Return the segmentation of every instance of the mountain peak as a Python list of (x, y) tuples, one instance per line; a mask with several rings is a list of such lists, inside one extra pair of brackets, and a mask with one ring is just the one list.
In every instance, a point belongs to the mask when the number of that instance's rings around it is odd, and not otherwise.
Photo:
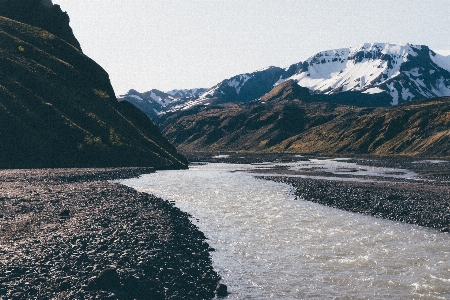
[(0, 15), (17, 21), (43, 29), (59, 37), (78, 49), (81, 50), (81, 47), (78, 41), (75, 37), (71, 28), (69, 25), (70, 19), (67, 13), (62, 11), (59, 5), (53, 4), (52, 0), (0, 0)]
[(290, 68), (291, 73), (281, 79), (278, 83), (288, 79), (294, 79), (302, 86), (311, 89), (316, 93), (331, 94), (349, 91), (359, 91), (370, 94), (381, 93), (390, 93), (393, 105), (409, 100), (416, 99), (450, 95), (450, 60), (434, 52), (424, 45), (377, 43), (367, 43), (355, 47), (323, 51), (312, 56), (305, 61), (297, 64)]
[(296, 81), (291, 79), (284, 82), (280, 84), (275, 87), (268, 93), (261, 97), (260, 101), (269, 101), (275, 99), (284, 99), (288, 100), (297, 99), (308, 98), (311, 94), (309, 89), (299, 86)]

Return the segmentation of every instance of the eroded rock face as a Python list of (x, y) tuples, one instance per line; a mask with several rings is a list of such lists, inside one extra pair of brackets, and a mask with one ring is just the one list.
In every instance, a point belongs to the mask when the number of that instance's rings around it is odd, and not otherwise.
[(75, 37), (70, 26), (69, 25), (70, 19), (67, 13), (62, 11), (59, 5), (53, 4), (51, 0), (0, 0), (0, 15), (17, 21), (41, 28), (55, 35), (81, 50), (81, 47), (78, 41)]

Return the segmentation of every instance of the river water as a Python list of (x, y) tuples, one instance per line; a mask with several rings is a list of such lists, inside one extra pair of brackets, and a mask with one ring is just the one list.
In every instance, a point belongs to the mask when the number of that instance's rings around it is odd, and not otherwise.
[[(424, 228), (343, 211), (302, 200), (295, 200), (290, 186), (256, 178), (245, 170), (256, 167), (248, 165), (209, 164), (193, 166), (183, 171), (161, 171), (121, 182), (140, 191), (150, 193), (175, 203), (177, 207), (193, 216), (193, 221), (206, 236), (211, 247), (217, 249), (212, 254), (213, 264), (231, 294), (225, 299), (450, 299), (450, 234)], [(406, 170), (395, 172), (388, 171), (396, 176), (402, 172), (408, 176), (415, 176)]]

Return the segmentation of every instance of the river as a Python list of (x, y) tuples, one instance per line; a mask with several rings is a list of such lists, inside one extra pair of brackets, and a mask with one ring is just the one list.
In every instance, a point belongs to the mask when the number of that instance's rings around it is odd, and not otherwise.
[[(206, 236), (210, 245), (217, 250), (211, 253), (215, 269), (222, 277), (222, 282), (227, 285), (230, 295), (225, 299), (450, 299), (450, 234), (416, 226), (343, 211), (302, 200), (296, 200), (289, 185), (258, 179), (244, 170), (257, 167), (253, 165), (218, 164), (192, 165), (189, 170), (177, 171), (163, 171), (120, 182), (143, 192), (150, 193), (170, 201), (174, 201), (176, 206), (192, 215), (192, 220)], [(415, 175), (405, 170), (394, 172), (388, 170), (390, 174), (410, 176)]]

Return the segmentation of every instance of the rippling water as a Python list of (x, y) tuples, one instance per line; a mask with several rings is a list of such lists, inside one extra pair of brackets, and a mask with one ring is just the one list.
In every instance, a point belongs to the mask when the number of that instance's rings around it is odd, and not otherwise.
[(183, 171), (163, 171), (120, 182), (138, 189), (175, 202), (177, 207), (193, 216), (193, 220), (206, 235), (209, 243), (216, 251), (212, 252), (213, 264), (231, 293), (226, 299), (433, 299), (450, 299), (450, 234), (338, 210), (302, 200), (295, 200), (288, 185), (257, 179), (242, 170), (253, 167), (248, 165), (209, 164), (199, 166)]

